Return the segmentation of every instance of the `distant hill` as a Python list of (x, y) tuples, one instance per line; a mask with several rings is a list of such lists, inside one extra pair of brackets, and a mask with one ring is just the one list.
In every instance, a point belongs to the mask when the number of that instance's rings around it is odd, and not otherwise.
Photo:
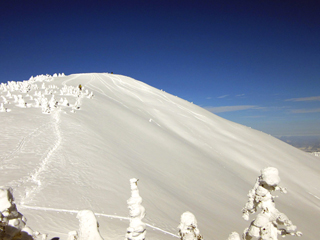
[(319, 152), (320, 150), (320, 136), (280, 136), (279, 139), (297, 148), (306, 152)]

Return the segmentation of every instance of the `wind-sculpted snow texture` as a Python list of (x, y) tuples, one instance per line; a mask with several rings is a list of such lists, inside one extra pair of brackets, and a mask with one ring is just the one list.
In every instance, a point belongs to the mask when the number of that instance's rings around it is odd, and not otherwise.
[[(68, 232), (78, 229), (77, 212), (85, 209), (93, 211), (100, 225), (100, 234), (105, 239), (124, 239), (129, 222), (126, 200), (128, 199), (128, 179), (135, 177), (141, 181), (139, 189), (143, 194), (143, 205), (148, 213), (144, 219), (147, 227), (147, 239), (177, 239), (177, 228), (181, 214), (188, 210), (196, 216), (204, 239), (226, 239), (232, 231), (241, 232), (249, 225), (240, 216), (243, 205), (260, 169), (271, 166), (279, 170), (284, 187), (290, 189), (289, 194), (283, 194), (277, 201), (277, 208), (286, 213), (303, 234), (303, 239), (311, 240), (319, 238), (320, 210), (320, 171), (319, 158), (303, 152), (266, 134), (223, 119), (193, 104), (131, 78), (119, 75), (103, 73), (60, 75), (41, 75), (26, 81), (1, 85), (0, 96), (0, 120), (1, 126), (0, 185), (12, 186), (19, 212), (28, 217), (28, 225), (42, 233), (48, 233), (50, 238), (68, 239)], [(83, 87), (80, 92), (79, 83)]]

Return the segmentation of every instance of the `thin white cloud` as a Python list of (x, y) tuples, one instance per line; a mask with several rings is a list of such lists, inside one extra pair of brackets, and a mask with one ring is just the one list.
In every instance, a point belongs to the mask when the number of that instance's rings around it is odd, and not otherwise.
[(317, 109), (296, 109), (290, 111), (293, 113), (316, 113), (320, 112), (320, 108), (315, 108)]
[(245, 116), (242, 118), (265, 118), (265, 116), (263, 115), (259, 115), (255, 116)]
[(242, 97), (246, 95), (244, 94), (240, 94), (236, 95), (236, 97)]
[(218, 98), (224, 98), (230, 96), (228, 95), (225, 95), (217, 97)]
[(310, 97), (300, 98), (295, 98), (287, 99), (284, 101), (292, 101), (296, 102), (305, 101), (320, 101), (320, 96), (314, 96)]
[(206, 107), (204, 108), (213, 113), (229, 112), (234, 111), (238, 111), (250, 109), (258, 109), (258, 107), (254, 105), (240, 105), (236, 106), (229, 106), (213, 107)]

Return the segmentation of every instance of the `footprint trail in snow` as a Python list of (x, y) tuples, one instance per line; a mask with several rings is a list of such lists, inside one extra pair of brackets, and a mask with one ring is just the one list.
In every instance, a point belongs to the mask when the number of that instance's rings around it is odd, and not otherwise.
[(62, 141), (61, 133), (59, 123), (60, 125), (60, 116), (61, 110), (57, 109), (52, 115), (53, 122), (53, 126), (55, 138), (55, 141), (53, 145), (49, 150), (42, 158), (38, 167), (31, 175), (25, 183), (30, 183), (34, 186), (32, 186), (26, 189), (26, 191), (25, 196), (21, 199), (21, 203), (22, 205), (32, 200), (32, 197), (40, 191), (43, 184), (42, 181), (43, 176), (45, 171), (52, 160), (52, 156), (57, 153)]

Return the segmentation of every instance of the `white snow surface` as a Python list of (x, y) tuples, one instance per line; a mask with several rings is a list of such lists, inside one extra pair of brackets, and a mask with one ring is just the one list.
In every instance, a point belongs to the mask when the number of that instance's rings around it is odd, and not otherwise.
[[(79, 230), (78, 211), (93, 210), (99, 223), (100, 234), (105, 239), (124, 239), (129, 224), (128, 211), (126, 202), (130, 195), (130, 178), (139, 178), (139, 189), (146, 212), (144, 221), (147, 225), (146, 239), (177, 239), (180, 215), (187, 210), (195, 215), (201, 233), (205, 239), (227, 239), (230, 233), (235, 231), (241, 234), (250, 223), (242, 219), (242, 210), (247, 200), (247, 195), (263, 168), (271, 166), (278, 169), (281, 183), (288, 191), (287, 195), (279, 193), (275, 201), (278, 209), (287, 215), (303, 234), (302, 239), (318, 239), (320, 235), (320, 159), (295, 148), (267, 134), (221, 118), (196, 105), (131, 78), (119, 75), (103, 73), (39, 76), (23, 82), (23, 89), (13, 86), (0, 88), (1, 110), (0, 115), (1, 133), (0, 152), (0, 185), (12, 187), (18, 210), (28, 219), (27, 223), (32, 229), (49, 235), (48, 239), (56, 237), (67, 240), (69, 231)], [(76, 91), (79, 84), (83, 87), (81, 97)], [(42, 111), (41, 102), (47, 106)]]

